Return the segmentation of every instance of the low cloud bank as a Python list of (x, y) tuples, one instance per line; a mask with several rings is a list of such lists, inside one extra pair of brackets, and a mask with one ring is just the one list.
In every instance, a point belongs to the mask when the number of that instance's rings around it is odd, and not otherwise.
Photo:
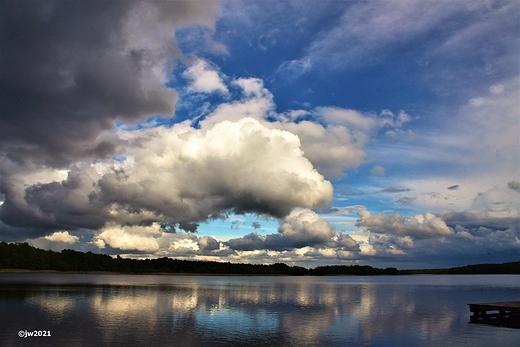
[(330, 223), (324, 220), (316, 213), (309, 209), (295, 208), (286, 218), (279, 220), (279, 228), (277, 234), (271, 234), (264, 236), (257, 233), (251, 233), (240, 238), (234, 238), (225, 243), (230, 249), (241, 251), (266, 250), (291, 250), (296, 248), (313, 247), (322, 247), (356, 249), (358, 244), (349, 236), (345, 234), (341, 234), (337, 235), (336, 230)]

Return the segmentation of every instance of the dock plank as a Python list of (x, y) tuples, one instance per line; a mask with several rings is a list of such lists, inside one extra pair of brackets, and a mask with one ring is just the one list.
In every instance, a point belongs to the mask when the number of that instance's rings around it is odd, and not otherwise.
[(496, 302), (482, 303), (468, 304), (470, 310), (473, 314), (470, 318), (470, 323), (475, 323), (488, 324), (516, 328), (520, 328), (520, 301), (510, 301), (508, 302)]
[(520, 301), (510, 301), (506, 302), (496, 302), (484, 303), (468, 304), (468, 305), (476, 307), (498, 307), (503, 308), (520, 309)]

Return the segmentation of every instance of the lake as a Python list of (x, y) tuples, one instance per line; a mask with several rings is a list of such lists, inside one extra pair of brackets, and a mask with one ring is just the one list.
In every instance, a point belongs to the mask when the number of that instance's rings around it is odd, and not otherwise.
[[(515, 329), (469, 323), (470, 314), (467, 303), (520, 300), (520, 275), (465, 275), (346, 277), (292, 277), (120, 275), (14, 273), (0, 273), (0, 346), (259, 346), (520, 346), (520, 329)], [(26, 336), (31, 334), (51, 336)]]

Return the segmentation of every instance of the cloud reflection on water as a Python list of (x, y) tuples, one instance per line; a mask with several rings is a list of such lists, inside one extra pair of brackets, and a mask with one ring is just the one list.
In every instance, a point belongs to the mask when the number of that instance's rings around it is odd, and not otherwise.
[[(122, 283), (84, 286), (74, 285), (31, 286), (25, 289), (25, 293), (10, 302), (5, 296), (8, 291), (0, 287), (0, 307), (6, 303), (17, 304), (27, 309), (24, 318), (25, 325), (34, 317), (43, 317), (47, 328), (57, 332), (53, 335), (73, 340), (96, 338), (101, 345), (138, 345), (144, 343), (161, 346), (180, 343), (184, 346), (210, 346), (215, 344), (265, 346), (269, 345), (292, 346), (334, 346), (348, 344), (362, 345), (383, 342), (387, 345), (411, 344), (418, 345), (431, 345), (445, 341), (446, 337), (460, 335), (458, 339), (472, 337), (468, 332), (468, 316), (466, 301), (482, 291), (479, 287), (455, 286), (400, 285), (393, 283), (348, 283), (346, 279), (265, 277), (186, 277), (178, 278), (152, 276), (165, 283), (142, 283), (133, 285)], [(74, 336), (74, 330), (60, 330), (64, 323), (75, 321), (81, 317), (81, 332)]]

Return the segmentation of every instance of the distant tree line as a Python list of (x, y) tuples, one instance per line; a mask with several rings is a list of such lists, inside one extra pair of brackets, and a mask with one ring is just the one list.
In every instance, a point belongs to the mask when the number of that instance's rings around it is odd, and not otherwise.
[(296, 266), (289, 266), (283, 263), (279, 263), (267, 265), (206, 261), (193, 261), (165, 258), (137, 260), (92, 253), (87, 253), (66, 249), (59, 252), (39, 249), (31, 246), (27, 243), (12, 243), (0, 242), (0, 269), (49, 270), (79, 272), (104, 271), (111, 272), (141, 274), (149, 273), (210, 274), (265, 275), (314, 275), (318, 276), (331, 275), (402, 275), (425, 274), (520, 274), (520, 261), (501, 264), (487, 264), (471, 265), (446, 269), (406, 270), (399, 270), (395, 268), (380, 269), (365, 265), (352, 265), (320, 266), (312, 269)]
[(400, 270), (399, 273), (402, 274), (520, 274), (520, 261), (516, 262), (511, 262), (499, 264), (480, 264), (470, 265), (458, 267), (439, 269), (406, 270)]
[(209, 261), (194, 261), (180, 260), (163, 257), (164, 258), (139, 260), (133, 259), (125, 259), (118, 256), (114, 258), (108, 255), (97, 254), (90, 252), (85, 253), (68, 249), (57, 252), (35, 248), (26, 243), (11, 243), (1, 242), (0, 247), (0, 269), (54, 270), (61, 271), (77, 271), (81, 272), (98, 271), (104, 271), (126, 273), (188, 273), (213, 274), (273, 275), (308, 275), (308, 269), (296, 266), (289, 266), (282, 263), (278, 263), (269, 265), (239, 264)]
[(384, 269), (376, 268), (366, 265), (352, 265), (348, 266), (342, 265), (337, 265), (333, 266), (320, 266), (309, 270), (309, 274), (314, 275), (358, 275), (362, 276), (377, 275), (398, 275), (400, 271), (395, 268), (388, 268)]

